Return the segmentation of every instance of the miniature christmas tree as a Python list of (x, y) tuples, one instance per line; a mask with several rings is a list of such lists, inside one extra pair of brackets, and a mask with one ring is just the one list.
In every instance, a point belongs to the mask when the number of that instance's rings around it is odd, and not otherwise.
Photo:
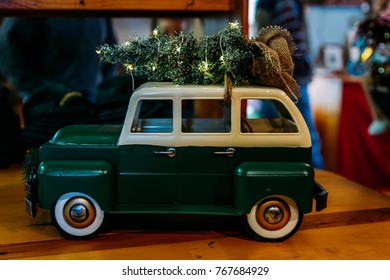
[(193, 33), (185, 32), (178, 32), (176, 36), (170, 36), (164, 33), (161, 28), (156, 28), (148, 38), (136, 38), (119, 45), (104, 45), (99, 47), (97, 51), (102, 61), (108, 63), (119, 63), (123, 65), (125, 70), (133, 77), (137, 75), (149, 81), (170, 81), (177, 84), (220, 84), (225, 83), (226, 93), (228, 100), (233, 86), (254, 84), (278, 87), (284, 90), (290, 97), (296, 101), (299, 94), (299, 87), (292, 77), (293, 65), (291, 57), (295, 47), (289, 32), (285, 29), (276, 26), (272, 26), (261, 29), (256, 38), (250, 39), (241, 32), (241, 27), (238, 22), (230, 24), (213, 36), (204, 36), (198, 39), (194, 37)]

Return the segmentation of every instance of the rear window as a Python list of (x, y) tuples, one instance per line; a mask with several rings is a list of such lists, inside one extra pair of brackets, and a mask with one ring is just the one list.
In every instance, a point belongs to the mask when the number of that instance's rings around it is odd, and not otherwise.
[(295, 121), (285, 106), (280, 101), (273, 99), (243, 99), (241, 102), (241, 108), (246, 108), (246, 110), (241, 113), (241, 133), (297, 133), (298, 129)]

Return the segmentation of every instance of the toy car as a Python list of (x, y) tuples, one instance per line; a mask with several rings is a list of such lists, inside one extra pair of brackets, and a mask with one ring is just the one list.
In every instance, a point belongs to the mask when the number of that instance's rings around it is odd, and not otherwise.
[[(311, 160), (311, 140), (307, 126), (297, 107), (281, 89), (266, 87), (234, 87), (231, 101), (224, 100), (224, 86), (214, 86), (174, 85), (170, 83), (146, 83), (137, 89), (131, 97), (123, 125), (78, 125), (65, 127), (57, 132), (51, 140), (39, 148), (39, 166), (27, 184), (26, 205), (31, 216), (35, 216), (37, 208), (50, 209), (53, 222), (64, 237), (78, 239), (91, 238), (100, 232), (107, 214), (119, 213), (188, 214), (229, 215), (242, 216), (249, 234), (256, 240), (281, 241), (293, 235), (301, 225), (304, 214), (311, 212), (314, 198), (317, 212), (327, 207), (327, 191), (315, 181)], [(250, 114), (247, 107), (269, 105), (279, 114), (270, 118)]]

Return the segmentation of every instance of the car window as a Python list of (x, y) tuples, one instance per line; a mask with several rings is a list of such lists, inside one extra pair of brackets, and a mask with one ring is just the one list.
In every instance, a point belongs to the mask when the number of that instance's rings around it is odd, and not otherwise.
[(173, 130), (173, 101), (169, 99), (165, 100), (159, 100), (161, 99), (154, 100), (142, 99), (138, 101), (133, 121), (131, 128), (131, 132), (136, 133), (171, 133)]
[(241, 115), (241, 133), (296, 133), (298, 130), (296, 123), (287, 109), (280, 101), (272, 99), (251, 99), (243, 99), (241, 102), (241, 108), (247, 108)]
[(223, 99), (182, 99), (182, 124), (181, 129), (183, 133), (227, 133), (231, 131), (231, 103), (227, 104)]

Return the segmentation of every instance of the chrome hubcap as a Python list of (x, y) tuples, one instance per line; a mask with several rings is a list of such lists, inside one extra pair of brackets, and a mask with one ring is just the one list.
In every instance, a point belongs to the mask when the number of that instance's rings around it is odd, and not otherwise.
[(70, 210), (70, 218), (74, 221), (78, 223), (85, 221), (88, 217), (88, 210), (84, 205), (80, 204), (75, 204), (77, 205), (72, 206)]
[(291, 214), (289, 206), (281, 199), (275, 198), (267, 200), (259, 204), (256, 213), (256, 220), (264, 229), (272, 231), (279, 230), (286, 226), (290, 220)]
[(267, 208), (264, 213), (264, 218), (268, 223), (272, 224), (276, 224), (280, 222), (283, 218), (284, 214), (282, 209), (276, 205), (274, 205)]
[(93, 204), (87, 199), (83, 197), (76, 197), (69, 200), (65, 205), (63, 211), (64, 218), (69, 225), (76, 228), (85, 228), (92, 224), (96, 217), (96, 210)]

